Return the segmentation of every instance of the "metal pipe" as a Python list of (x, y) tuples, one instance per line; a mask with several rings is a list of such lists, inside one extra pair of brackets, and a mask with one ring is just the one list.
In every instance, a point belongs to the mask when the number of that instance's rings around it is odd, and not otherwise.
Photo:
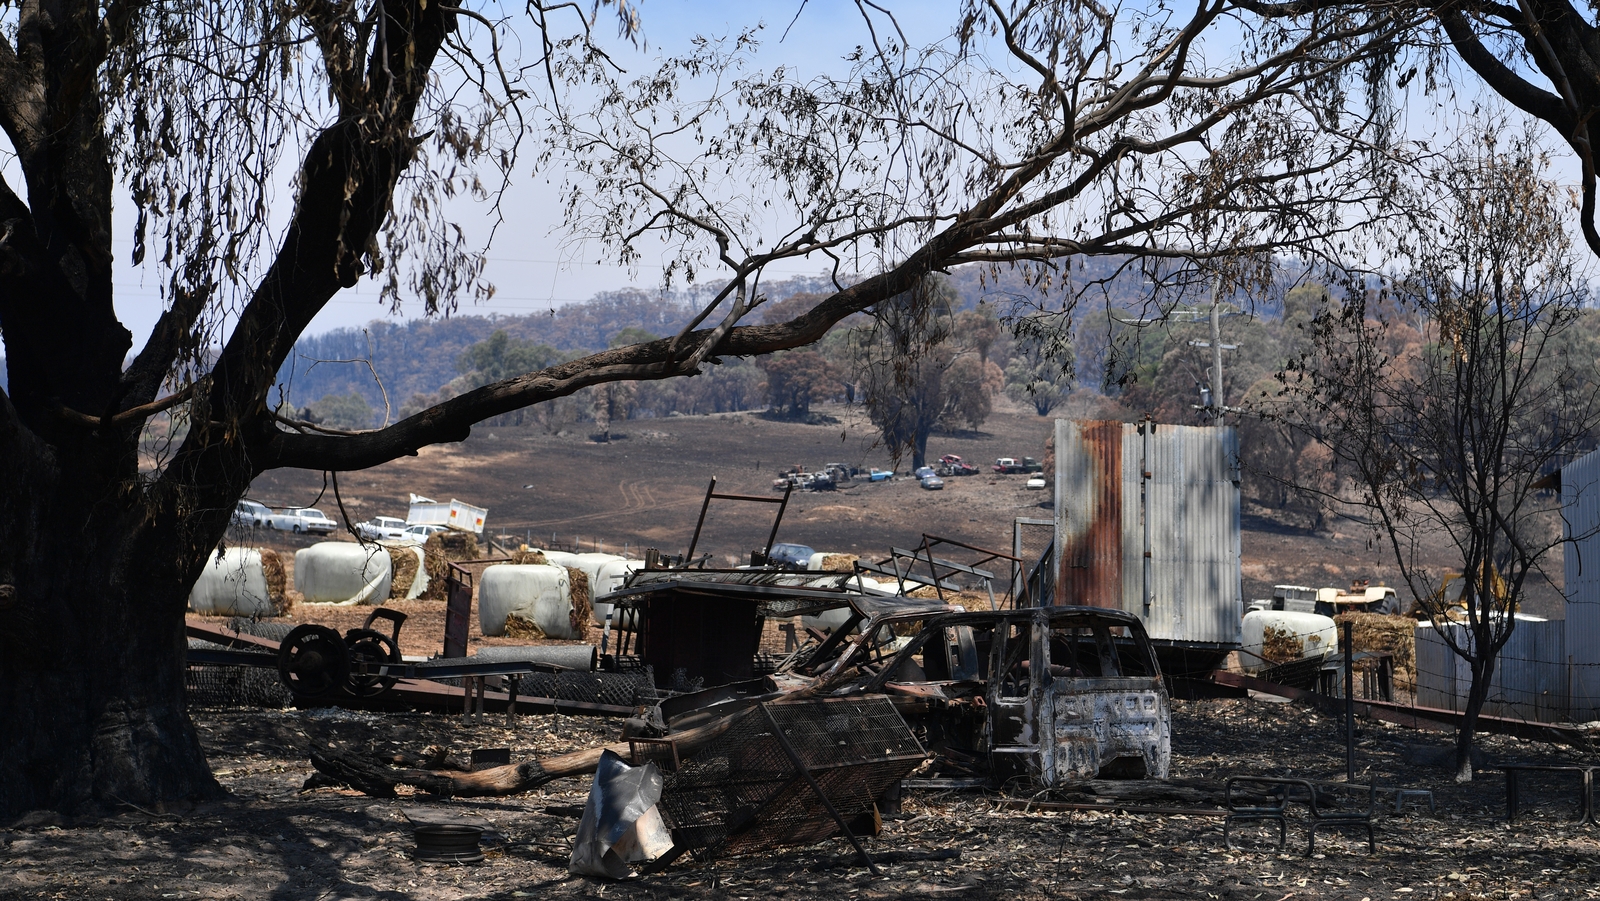
[(1347, 782), (1354, 782), (1355, 760), (1355, 750), (1353, 725), (1354, 717), (1352, 625), (1348, 620), (1343, 623), (1344, 662), (1345, 672), (1345, 724), (1347, 755)]
[(692, 558), (701, 533), (707, 511), (713, 495), (717, 479), (714, 475), (710, 481), (691, 542), (684, 558), (685, 564)]

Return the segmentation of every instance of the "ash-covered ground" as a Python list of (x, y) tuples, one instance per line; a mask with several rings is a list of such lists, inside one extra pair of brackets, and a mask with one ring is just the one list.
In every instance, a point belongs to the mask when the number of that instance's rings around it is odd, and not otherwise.
[[(233, 795), (229, 802), (173, 813), (127, 808), (109, 817), (72, 821), (38, 813), (0, 830), (0, 898), (436, 899), (605, 897), (630, 899), (883, 898), (1034, 899), (1038, 898), (1351, 899), (1585, 898), (1600, 895), (1596, 879), (1599, 827), (1575, 824), (1575, 780), (1537, 779), (1524, 790), (1524, 814), (1512, 828), (1504, 822), (1504, 778), (1496, 771), (1457, 785), (1451, 768), (1419, 762), (1450, 745), (1451, 736), (1365, 722), (1357, 724), (1358, 781), (1434, 790), (1439, 813), (1411, 803), (1401, 815), (1390, 806), (1378, 818), (1378, 853), (1368, 856), (1361, 834), (1319, 834), (1316, 856), (1306, 857), (1304, 821), (1291, 825), (1288, 850), (1280, 852), (1266, 829), (1244, 829), (1248, 850), (1224, 850), (1221, 817), (1203, 813), (1167, 814), (1015, 809), (1018, 799), (1052, 800), (1019, 787), (1006, 792), (907, 792), (902, 813), (866, 844), (873, 854), (903, 856), (873, 878), (841, 839), (752, 858), (684, 859), (660, 875), (618, 883), (567, 875), (567, 863), (588, 779), (567, 779), (518, 797), (438, 802), (420, 794), (382, 801), (337, 788), (302, 791), (312, 742), (411, 749), (444, 744), (463, 757), (472, 748), (511, 747), (514, 760), (583, 748), (615, 738), (615, 720), (524, 716), (512, 730), (497, 716), (475, 726), (447, 716), (251, 710), (199, 712), (198, 721), (215, 773)], [(1257, 701), (1199, 701), (1174, 703), (1174, 778), (1219, 780), (1236, 773), (1342, 780), (1346, 763), (1340, 723), (1301, 706)], [(481, 865), (434, 865), (415, 862), (407, 810), (468, 812), (492, 823)], [(1490, 736), (1481, 743), (1490, 760), (1598, 763), (1593, 752)], [(910, 857), (958, 853), (952, 860), (906, 860)]]

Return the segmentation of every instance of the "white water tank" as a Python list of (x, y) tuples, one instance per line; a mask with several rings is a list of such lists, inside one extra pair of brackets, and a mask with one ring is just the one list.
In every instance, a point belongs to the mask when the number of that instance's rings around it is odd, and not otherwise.
[(507, 617), (512, 614), (532, 622), (549, 638), (572, 639), (579, 637), (572, 623), (571, 578), (565, 567), (557, 564), (498, 564), (487, 567), (478, 583), (478, 599), (480, 627), (484, 636), (504, 635)]
[(272, 600), (259, 549), (234, 547), (209, 556), (189, 595), (189, 608), (197, 613), (211, 615), (231, 615), (251, 617), (274, 616), (280, 612)]
[(295, 553), (294, 585), (308, 603), (337, 603), (380, 604), (389, 598), (392, 569), (390, 556), (385, 548), (374, 545), (331, 541), (318, 543)]
[(1252, 672), (1269, 665), (1263, 658), (1267, 632), (1272, 629), (1301, 643), (1300, 659), (1321, 658), (1338, 652), (1337, 626), (1332, 618), (1312, 613), (1288, 611), (1254, 610), (1243, 616), (1241, 627), (1242, 639), (1240, 651), (1241, 664), (1244, 669)]

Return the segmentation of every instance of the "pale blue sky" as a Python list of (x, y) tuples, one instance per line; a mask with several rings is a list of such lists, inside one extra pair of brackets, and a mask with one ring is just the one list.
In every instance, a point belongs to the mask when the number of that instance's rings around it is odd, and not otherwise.
[[(644, 0), (638, 3), (646, 46), (641, 52), (617, 37), (612, 22), (602, 17), (596, 32), (601, 42), (631, 74), (644, 71), (658, 54), (686, 52), (695, 35), (720, 36), (765, 23), (756, 64), (767, 70), (781, 63), (808, 72), (844, 72), (843, 56), (869, 38), (857, 6), (849, 0)], [(634, 273), (603, 260), (601, 248), (563, 242), (558, 174), (531, 175), (532, 164), (524, 163), (504, 205), (507, 218), (487, 256), (487, 279), (497, 287), (496, 297), (484, 304), (463, 305), (459, 313), (521, 315), (588, 298), (601, 291), (632, 286), (652, 290), (659, 282), (662, 261), (645, 259)], [(161, 310), (158, 292), (159, 271), (130, 265), (131, 228), (126, 203), (119, 205), (114, 248), (119, 265), (115, 278), (118, 311), (140, 347)], [(946, 35), (956, 20), (959, 1), (879, 2), (892, 10), (914, 45), (934, 42)], [(335, 298), (307, 330), (312, 334), (388, 317), (373, 284), (365, 282)], [(1414, 136), (1453, 128), (1441, 120), (1435, 99), (1413, 95), (1405, 129)], [(450, 213), (469, 234), (486, 235), (488, 210), (462, 199)], [(823, 271), (801, 261), (769, 269), (766, 279)], [(1556, 177), (1573, 182), (1570, 152), (1552, 141), (1557, 160)], [(1479, 94), (1476, 79), (1463, 71), (1459, 83), (1466, 100)], [(402, 314), (417, 315), (418, 303)]]
[[(649, 0), (639, 3), (645, 46), (638, 52), (621, 39), (603, 10), (595, 32), (600, 42), (630, 74), (641, 73), (656, 55), (686, 52), (695, 35), (722, 36), (765, 22), (758, 62), (765, 69), (780, 63), (814, 71), (844, 71), (841, 56), (869, 38), (855, 5), (847, 0), (784, 0), (780, 2), (705, 0)], [(660, 280), (661, 264), (645, 261), (635, 275), (618, 266), (602, 263), (600, 247), (562, 247), (559, 184), (528, 175), (532, 165), (524, 164), (504, 206), (507, 217), (487, 255), (486, 278), (496, 286), (496, 296), (487, 303), (463, 305), (459, 313), (520, 315), (548, 310), (554, 305), (590, 299), (597, 292), (633, 286), (651, 290)], [(131, 223), (118, 216), (115, 247), (119, 267), (115, 280), (118, 312), (141, 346), (161, 311), (157, 271), (131, 266)], [(389, 317), (373, 284), (364, 282), (334, 298), (306, 331), (309, 335)], [(896, 17), (913, 43), (932, 42), (949, 32), (957, 5), (949, 0), (879, 5), (895, 7)], [(452, 214), (469, 233), (486, 234), (488, 210), (483, 206), (461, 200)], [(822, 268), (797, 264), (770, 270), (768, 278), (794, 274), (816, 275)]]

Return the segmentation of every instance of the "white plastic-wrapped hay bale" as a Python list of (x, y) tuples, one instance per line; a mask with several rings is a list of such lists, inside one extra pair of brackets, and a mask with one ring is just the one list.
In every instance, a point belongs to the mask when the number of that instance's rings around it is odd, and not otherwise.
[(546, 558), (547, 562), (553, 564), (564, 567), (580, 567), (578, 562), (579, 554), (561, 551), (542, 550), (540, 551)]
[(613, 611), (613, 605), (604, 601), (604, 596), (623, 587), (626, 579), (631, 573), (644, 569), (644, 561), (618, 558), (617, 560), (607, 562), (598, 567), (595, 575), (591, 580), (593, 616), (596, 625), (604, 625), (606, 617)]
[(389, 597), (392, 565), (389, 554), (383, 547), (347, 542), (330, 542), (319, 543), (297, 551), (295, 556), (294, 579), (296, 588), (308, 603), (357, 604), (379, 604)]
[(487, 636), (504, 635), (507, 617), (514, 616), (535, 624), (548, 638), (571, 639), (580, 637), (572, 622), (573, 612), (570, 577), (565, 567), (553, 564), (497, 564), (487, 567), (479, 581), (478, 605), (481, 632)]
[(608, 592), (612, 589), (602, 589), (599, 584), (598, 577), (600, 569), (607, 564), (619, 562), (627, 559), (619, 555), (595, 552), (587, 552), (574, 555), (577, 562), (564, 564), (583, 570), (588, 577), (592, 594), (597, 595)]
[(281, 597), (276, 604), (263, 564), (261, 549), (234, 547), (209, 556), (189, 595), (189, 608), (197, 613), (208, 615), (229, 615), (249, 617), (274, 616), (281, 613)]

